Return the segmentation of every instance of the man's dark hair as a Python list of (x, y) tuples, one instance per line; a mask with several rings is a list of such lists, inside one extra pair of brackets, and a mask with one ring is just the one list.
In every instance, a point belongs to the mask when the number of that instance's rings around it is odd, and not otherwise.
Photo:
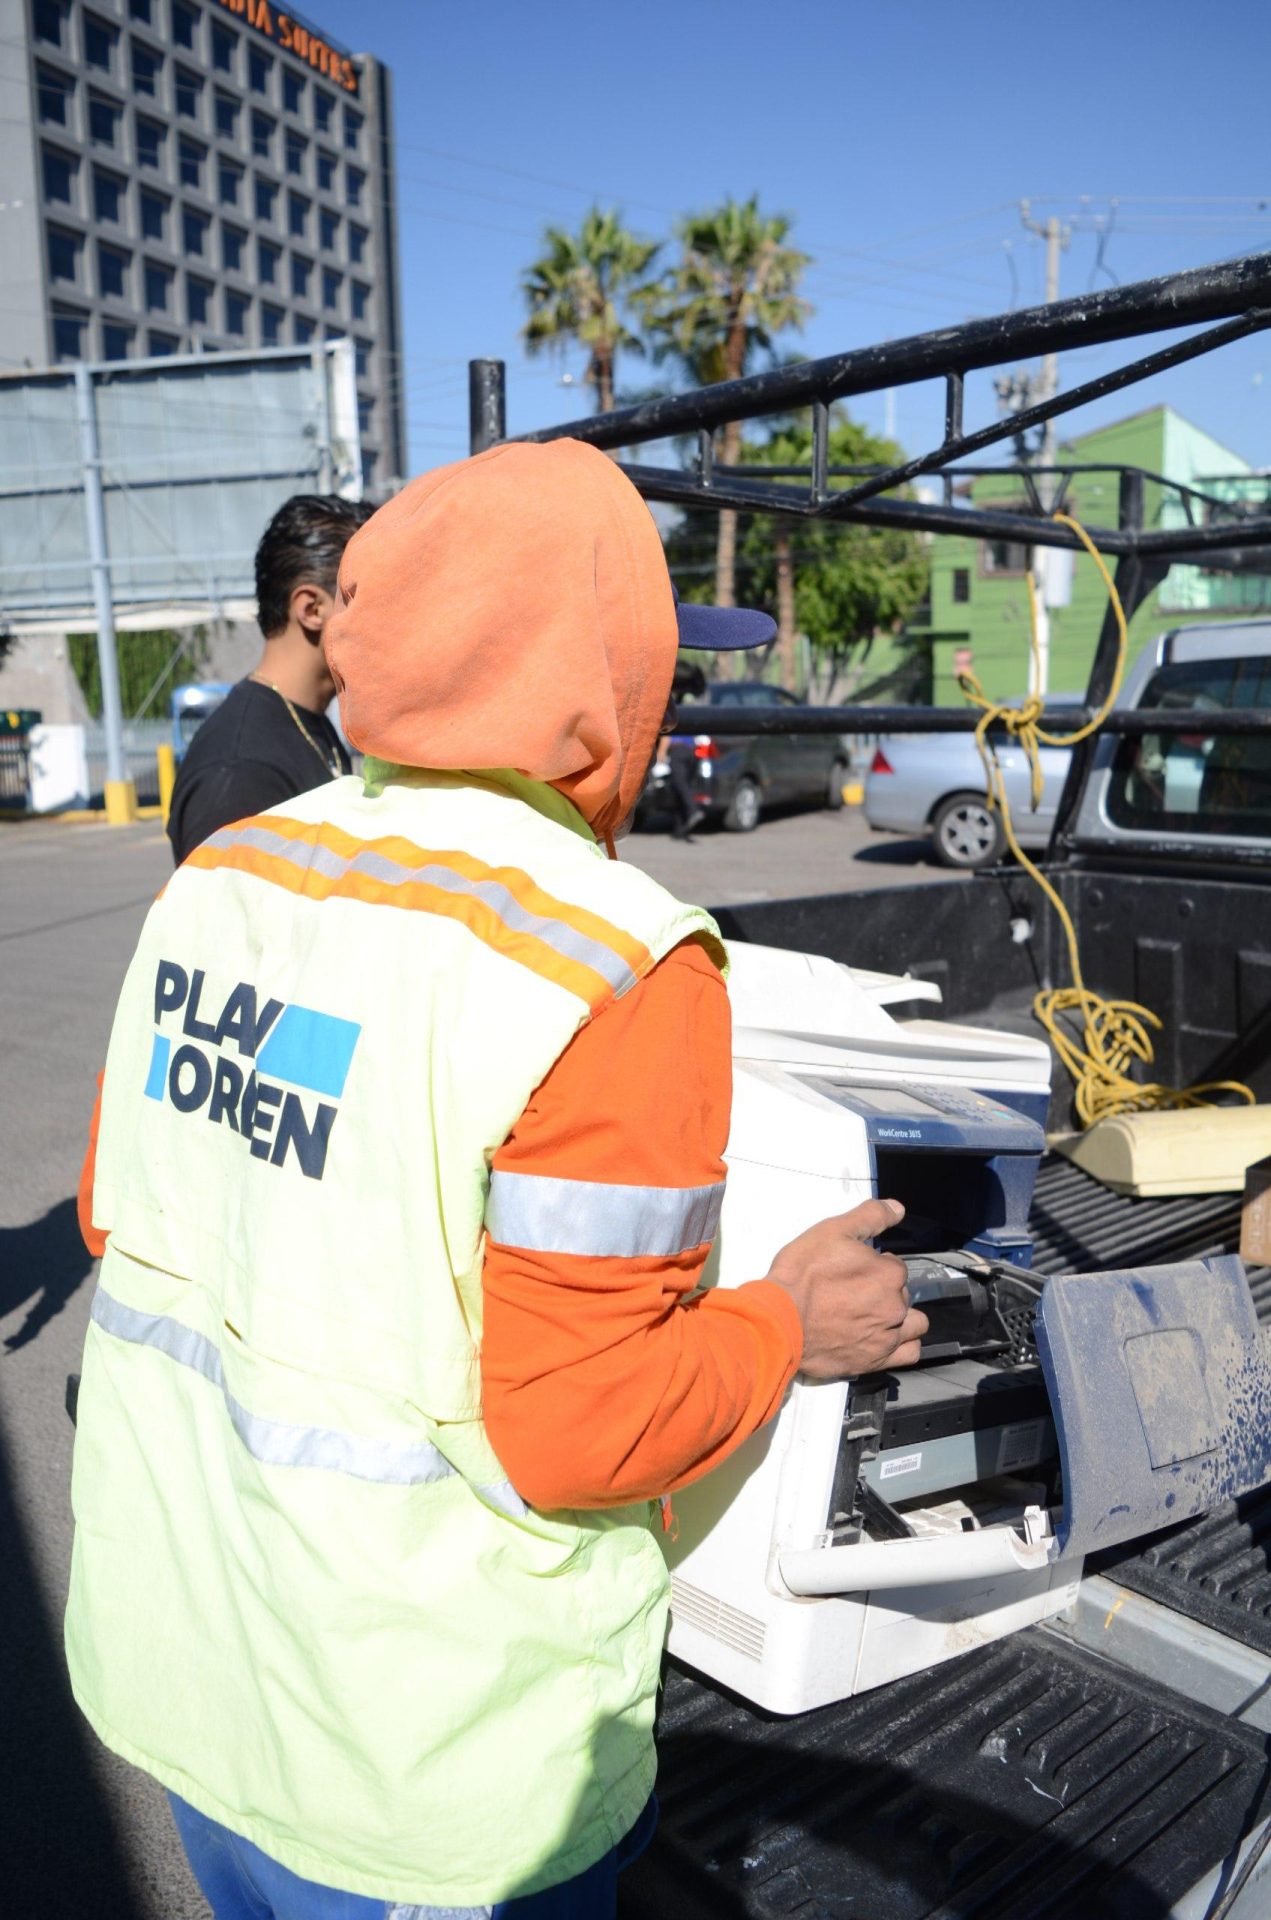
[(258, 546), (255, 559), (258, 623), (266, 640), (283, 631), (288, 624), (290, 596), (297, 586), (311, 582), (334, 594), (343, 550), (354, 533), (368, 520), (374, 510), (369, 503), (346, 500), (336, 495), (295, 495), (274, 514)]

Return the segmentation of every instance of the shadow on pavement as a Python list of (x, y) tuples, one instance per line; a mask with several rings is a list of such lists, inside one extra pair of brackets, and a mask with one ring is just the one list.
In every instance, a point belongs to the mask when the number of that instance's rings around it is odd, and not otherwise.
[(853, 857), (856, 862), (889, 865), (936, 865), (929, 840), (925, 838), (904, 840), (881, 837), (875, 841), (856, 850)]
[(73, 1702), (57, 1629), (38, 1583), (4, 1457), (0, 1451), (0, 1684), (0, 1824), (5, 1838), (0, 1850), (0, 1909), (13, 1916), (81, 1917), (90, 1920), (135, 1920), (138, 1910), (111, 1818), (90, 1766), (91, 1735)]
[(21, 1227), (0, 1229), (0, 1320), (29, 1302), (27, 1313), (20, 1327), (3, 1342), (5, 1349), (12, 1353), (34, 1341), (45, 1326), (61, 1312), (89, 1274), (93, 1263), (79, 1232), (74, 1197), (58, 1202), (40, 1219)]

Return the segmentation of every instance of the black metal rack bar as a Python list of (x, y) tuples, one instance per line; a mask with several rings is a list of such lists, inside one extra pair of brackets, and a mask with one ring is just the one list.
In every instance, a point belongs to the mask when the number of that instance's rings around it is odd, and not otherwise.
[[(537, 443), (569, 436), (612, 451), (693, 433), (698, 443), (692, 468), (621, 463), (644, 498), (688, 509), (737, 511), (840, 524), (857, 524), (1070, 549), (1082, 544), (1045, 512), (1037, 478), (1057, 474), (1063, 499), (1077, 472), (1119, 472), (1118, 525), (1087, 528), (1096, 546), (1115, 562), (1115, 581), (1128, 620), (1175, 562), (1222, 568), (1267, 567), (1271, 538), (1271, 501), (1231, 502), (1140, 469), (1074, 466), (967, 468), (964, 456), (1271, 325), (1271, 252), (835, 355), (553, 426), (520, 437)], [(965, 375), (1018, 359), (1202, 326), (1207, 329), (969, 435), (963, 429)], [(829, 465), (829, 408), (837, 399), (936, 378), (945, 382), (944, 436), (938, 447), (896, 466), (856, 470)], [(969, 732), (980, 718), (974, 709), (858, 706), (682, 709), (678, 729), (712, 734)], [(812, 450), (808, 467), (722, 467), (715, 462), (714, 433), (725, 424), (811, 408)], [(1084, 709), (1047, 712), (1041, 723), (1056, 734), (1073, 733), (1102, 706), (1112, 686), (1120, 634), (1109, 606), (1096, 645)], [(474, 453), (505, 437), (502, 364), (471, 362), (471, 433)], [(988, 472), (1015, 476), (1025, 497), (1018, 506), (954, 504), (954, 478)], [(1102, 724), (1114, 736), (1195, 731), (1195, 714), (1115, 710)], [(1075, 747), (1051, 845), (1054, 850), (1074, 816), (1094, 752), (1091, 740)], [(1175, 489), (1188, 523), (1179, 527), (1144, 527), (1145, 481)], [(1205, 713), (1206, 733), (1235, 734), (1271, 730), (1271, 708)], [(942, 502), (894, 497), (896, 489), (929, 472), (943, 476)], [(846, 476), (858, 483), (835, 491), (830, 482)]]

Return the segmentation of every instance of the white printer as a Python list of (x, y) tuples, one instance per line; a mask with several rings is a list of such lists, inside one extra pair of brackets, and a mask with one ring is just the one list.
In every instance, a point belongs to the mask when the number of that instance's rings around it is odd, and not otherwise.
[[(1049, 1087), (1049, 1052), (1041, 1040), (896, 1015), (888, 1009), (934, 996), (926, 983), (852, 970), (819, 957), (733, 944), (734, 1098), (725, 1204), (704, 1285), (733, 1286), (764, 1275), (778, 1250), (810, 1225), (879, 1193), (905, 1202), (906, 1220), (882, 1242), (910, 1260), (911, 1292), (933, 1319), (922, 1366), (849, 1384), (794, 1382), (779, 1416), (704, 1480), (674, 1496), (675, 1526), (664, 1542), (672, 1578), (670, 1652), (753, 1702), (785, 1714), (825, 1704), (931, 1665), (1063, 1609), (1076, 1593), (1085, 1534), (1109, 1544), (1185, 1516), (1177, 1478), (1168, 1497), (1153, 1477), (1153, 1457), (1179, 1444), (1152, 1425), (1164, 1416), (1139, 1401), (1121, 1349), (1101, 1340), (1101, 1315), (1126, 1318), (1125, 1352), (1142, 1357), (1161, 1322), (1153, 1285), (1168, 1291), (1204, 1267), (1217, 1344), (1254, 1365), (1265, 1365), (1238, 1261), (1090, 1277), (1039, 1286), (1029, 1280), (1028, 1214)], [(1096, 1486), (1072, 1410), (1107, 1354), (1102, 1412), (1138, 1427), (1132, 1498), (1120, 1499), (1117, 1485), (1075, 1508), (1073, 1485)], [(1196, 1512), (1232, 1477), (1212, 1459), (1182, 1473)], [(1210, 1382), (1224, 1407), (1227, 1384)], [(1261, 1475), (1246, 1461), (1246, 1485)]]

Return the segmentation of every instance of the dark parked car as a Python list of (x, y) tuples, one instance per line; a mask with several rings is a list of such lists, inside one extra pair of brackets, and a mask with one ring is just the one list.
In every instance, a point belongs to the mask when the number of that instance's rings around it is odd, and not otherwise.
[[(791, 733), (759, 736), (674, 736), (669, 751), (687, 766), (694, 803), (731, 831), (748, 832), (757, 826), (766, 808), (800, 801), (836, 809), (843, 805), (843, 787), (849, 776), (849, 754), (844, 736)], [(797, 705), (792, 695), (780, 688), (758, 683), (733, 682), (710, 686), (702, 698), (714, 706), (750, 706)], [(669, 798), (662, 792), (667, 780), (654, 769), (641, 804), (641, 815), (646, 819), (669, 810)]]

